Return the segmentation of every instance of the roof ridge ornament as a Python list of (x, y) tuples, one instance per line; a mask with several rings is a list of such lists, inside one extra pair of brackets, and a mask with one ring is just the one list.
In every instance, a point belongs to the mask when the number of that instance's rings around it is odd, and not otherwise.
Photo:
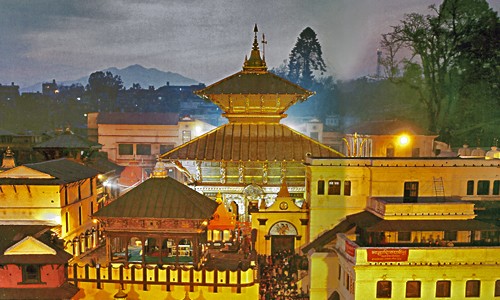
[(258, 29), (257, 24), (255, 24), (254, 29), (254, 39), (250, 56), (250, 58), (245, 57), (244, 65), (243, 67), (243, 71), (247, 72), (256, 73), (266, 73), (267, 71), (267, 66), (264, 59), (261, 58), (258, 39), (257, 38)]

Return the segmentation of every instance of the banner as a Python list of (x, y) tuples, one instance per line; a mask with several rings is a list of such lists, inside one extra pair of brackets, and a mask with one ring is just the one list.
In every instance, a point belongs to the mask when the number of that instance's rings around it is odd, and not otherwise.
[(407, 261), (408, 257), (409, 249), (395, 248), (380, 248), (376, 249), (367, 249), (368, 255), (368, 261), (373, 262), (398, 262)]

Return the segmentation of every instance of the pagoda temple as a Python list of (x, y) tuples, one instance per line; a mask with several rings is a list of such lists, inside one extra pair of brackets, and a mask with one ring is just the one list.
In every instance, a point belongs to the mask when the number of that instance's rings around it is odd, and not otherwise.
[(162, 162), (158, 162), (150, 178), (95, 213), (94, 217), (99, 220), (106, 232), (107, 262), (136, 263), (191, 264), (198, 265), (202, 253), (201, 244), (205, 244), (206, 236), (206, 227), (217, 207), (217, 203), (193, 190), (172, 178), (166, 176), (166, 169)]
[(251, 210), (258, 210), (261, 202), (268, 206), (273, 203), (282, 183), (286, 182), (292, 198), (301, 206), (304, 200), (305, 184), (305, 170), (303, 163), (306, 157), (338, 157), (342, 154), (280, 123), (289, 107), (300, 101), (304, 101), (314, 93), (268, 71), (265, 59), (261, 54), (257, 35), (258, 29), (255, 25), (253, 44), (250, 56), (245, 58), (242, 70), (209, 86), (196, 92), (197, 95), (214, 103), (223, 111), (223, 116), (228, 119), (228, 123), (217, 128), (161, 155), (160, 159), (172, 161), (185, 176), (186, 180), (199, 192), (214, 199), (218, 192), (222, 193), (224, 202), (237, 216), (239, 222), (249, 225)]

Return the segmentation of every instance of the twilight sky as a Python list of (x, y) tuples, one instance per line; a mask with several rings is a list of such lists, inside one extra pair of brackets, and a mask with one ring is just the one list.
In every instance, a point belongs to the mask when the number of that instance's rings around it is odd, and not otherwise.
[[(309, 26), (317, 33), (329, 73), (340, 79), (350, 78), (376, 73), (376, 51), (381, 34), (390, 31), (390, 26), (398, 23), (405, 13), (414, 12), (428, 13), (427, 6), (434, 3), (440, 4), (441, 0), (228, 0), (115, 0), (111, 1), (87, 0), (0, 0), (0, 84), (9, 84), (13, 81), (23, 87), (37, 82), (55, 79), (59, 81), (72, 80), (109, 67), (123, 68), (135, 64), (178, 73), (204, 83), (210, 84), (240, 70), (245, 56), (250, 53), (254, 23), (258, 24), (260, 37), (263, 32), (268, 42), (266, 49), (266, 61), (270, 68), (280, 65), (288, 56), (302, 30)], [(488, 0), (497, 12), (500, 6), (500, 0)]]

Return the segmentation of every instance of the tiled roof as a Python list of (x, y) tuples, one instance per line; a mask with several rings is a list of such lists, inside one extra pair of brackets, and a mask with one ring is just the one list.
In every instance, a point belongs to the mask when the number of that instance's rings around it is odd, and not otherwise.
[(291, 94), (304, 95), (304, 99), (308, 97), (313, 93), (301, 87), (270, 72), (260, 73), (252, 73), (240, 71), (213, 84), (195, 93), (199, 95), (222, 94)]
[(65, 132), (52, 138), (44, 142), (38, 144), (33, 147), (33, 149), (48, 148), (54, 148), (75, 149), (101, 149), (102, 145), (98, 143), (88, 140), (80, 136), (67, 132)]
[(16, 134), (11, 132), (0, 128), (0, 136), (19, 136)]
[[(4, 264), (9, 263), (18, 264), (35, 263), (39, 264), (50, 263), (58, 263), (62, 264), (66, 263), (72, 256), (60, 248), (50, 241), (50, 226), (44, 225), (0, 225), (0, 264)], [(6, 249), (17, 243), (27, 236), (33, 236), (39, 241), (56, 250), (56, 255), (50, 255), (46, 254), (38, 255), (3, 255)]]
[(172, 178), (168, 177), (166, 178), (150, 178), (101, 209), (93, 215), (98, 218), (100, 217), (149, 218), (197, 219), (209, 219), (215, 211), (218, 205), (216, 202)]
[(399, 134), (403, 131), (411, 134), (418, 135), (432, 135), (432, 134), (418, 126), (412, 123), (407, 121), (395, 120), (383, 120), (379, 121), (368, 121), (353, 125), (349, 127), (344, 130), (345, 133), (350, 134), (356, 133), (366, 135), (390, 135)]
[(307, 153), (314, 157), (338, 157), (343, 155), (332, 149), (300, 133), (293, 130), (285, 125), (276, 123), (264, 124), (240, 123), (231, 123), (219, 127), (212, 131), (190, 141), (160, 156), (167, 159), (229, 161), (304, 161)]
[(177, 125), (179, 120), (179, 115), (176, 113), (146, 113), (124, 112), (123, 113), (117, 112), (111, 113), (99, 113), (97, 120), (97, 124), (118, 124), (141, 125)]
[[(88, 167), (84, 165), (69, 159), (61, 158), (63, 159), (59, 159), (23, 165), (25, 167), (33, 169), (40, 172), (48, 174), (55, 177), (51, 179), (47, 178), (26, 178), (18, 177), (14, 178), (4, 177), (0, 177), (0, 184), (10, 184), (17, 185), (21, 184), (32, 185), (51, 185), (66, 184), (93, 177), (98, 175), (100, 173), (96, 169)], [(14, 168), (10, 170), (16, 170)]]

